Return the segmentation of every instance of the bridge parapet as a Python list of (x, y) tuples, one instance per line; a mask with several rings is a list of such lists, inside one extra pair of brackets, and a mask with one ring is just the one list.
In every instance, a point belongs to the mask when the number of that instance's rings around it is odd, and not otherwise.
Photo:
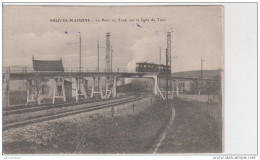
[[(56, 71), (34, 71), (33, 67), (19, 66), (10, 66), (8, 67), (3, 67), (2, 72), (3, 73), (25, 73), (32, 72), (30, 73), (36, 72), (34, 73), (53, 72), (58, 72)], [(65, 67), (64, 70), (64, 72), (95, 72), (99, 72), (103, 73), (108, 71), (104, 68), (99, 68), (99, 71), (98, 68), (86, 68), (82, 67), (80, 71), (79, 67)], [(126, 68), (119, 68), (109, 71), (111, 72), (128, 73), (136, 73), (136, 71), (134, 70), (130, 70)]]
[[(154, 72), (137, 72), (133, 70), (123, 69), (114, 69), (110, 72), (107, 72), (105, 68), (103, 68), (99, 69), (99, 73), (97, 68), (82, 68), (80, 72), (79, 73), (79, 68), (77, 67), (64, 68), (64, 71), (34, 71), (32, 67), (12, 66), (8, 67), (3, 67), (2, 73), (3, 75), (10, 74), (10, 78), (13, 79), (26, 79), (35, 76), (42, 76), (48, 78), (52, 78), (56, 76), (62, 76), (70, 78), (73, 77), (77, 77), (84, 76), (88, 77), (95, 76), (120, 76), (126, 78), (139, 78), (145, 76), (154, 76), (165, 77), (157, 74), (159, 74), (160, 73)], [(172, 76), (169, 78), (179, 80), (201, 81), (220, 81), (220, 80), (204, 78), (203, 79), (195, 77), (180, 77)]]

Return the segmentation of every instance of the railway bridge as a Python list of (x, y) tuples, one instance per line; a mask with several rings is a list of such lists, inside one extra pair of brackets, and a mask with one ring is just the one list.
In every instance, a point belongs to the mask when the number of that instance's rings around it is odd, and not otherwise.
[[(54, 70), (37, 70), (34, 66), (34, 69), (23, 68), (15, 69), (8, 67), (3, 70), (3, 107), (9, 107), (10, 81), (15, 80), (21, 80), (26, 81), (27, 89), (27, 104), (31, 102), (36, 101), (39, 105), (41, 102), (36, 99), (32, 98), (35, 92), (39, 92), (39, 89), (32, 89), (32, 86), (39, 85), (39, 80), (43, 79), (54, 80), (54, 84), (50, 87), (53, 93), (52, 101), (54, 105), (56, 98), (62, 98), (65, 103), (67, 100), (66, 95), (69, 93), (65, 92), (66, 79), (72, 80), (73, 78), (76, 86), (76, 93), (75, 97), (77, 103), (79, 100), (79, 96), (83, 96), (85, 99), (92, 98), (94, 94), (98, 94), (103, 99), (109, 98), (110, 96), (115, 97), (117, 96), (116, 85), (117, 87), (117, 81), (121, 78), (145, 78), (152, 79), (153, 83), (153, 94), (165, 99), (164, 94), (159, 85), (159, 80), (165, 77), (156, 72), (135, 72), (127, 70), (112, 70), (109, 72), (103, 71), (99, 72), (95, 69), (86, 69), (82, 68), (80, 71), (76, 69)], [(175, 83), (175, 92), (173, 87), (169, 91), (174, 92), (179, 93), (179, 89), (177, 84), (183, 81), (215, 81), (212, 79), (203, 79), (188, 77), (183, 77), (169, 76), (169, 80), (172, 87)], [(88, 78), (93, 78), (94, 83), (91, 87), (91, 96), (87, 96), (88, 84)], [(103, 85), (99, 82), (102, 77), (106, 80)], [(105, 87), (105, 91), (101, 88)], [(96, 84), (95, 81), (99, 81)]]
[[(34, 101), (37, 99), (30, 98), (36, 93), (34, 92), (39, 92), (39, 88), (33, 89), (29, 89), (42, 82), (42, 79), (54, 80), (54, 85), (51, 86), (51, 90), (53, 91), (53, 95), (52, 99), (54, 104), (56, 98), (63, 98), (65, 103), (67, 99), (65, 89), (66, 80), (74, 80), (76, 87), (76, 102), (79, 101), (79, 96), (83, 95), (85, 99), (90, 98), (87, 96), (88, 80), (89, 78), (93, 78), (94, 82), (93, 86), (92, 84), (91, 97), (95, 94), (99, 94), (102, 99), (108, 98), (111, 96), (116, 97), (117, 93), (116, 90), (117, 82), (119, 78), (150, 78), (154, 80), (154, 94), (157, 94), (157, 85), (156, 87), (157, 81), (158, 73), (133, 72), (124, 70), (119, 71), (119, 70), (107, 72), (98, 72), (94, 69), (81, 69), (80, 73), (77, 69), (72, 70), (54, 71), (39, 71), (24, 69), (17, 70), (13, 70), (9, 67), (3, 71), (2, 79), (3, 77), (3, 95), (4, 107), (9, 107), (10, 82), (14, 80), (21, 80), (26, 82), (27, 94), (27, 103)], [(105, 95), (102, 88), (103, 88), (99, 81), (101, 78), (105, 78), (105, 84), (102, 86), (105, 86)], [(99, 83), (94, 83), (97, 81)]]

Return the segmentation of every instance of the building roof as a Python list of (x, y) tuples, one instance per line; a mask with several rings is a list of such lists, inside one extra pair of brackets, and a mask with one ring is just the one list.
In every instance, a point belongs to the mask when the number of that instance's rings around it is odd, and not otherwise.
[(34, 71), (59, 71), (63, 72), (64, 70), (62, 62), (62, 60), (34, 60), (32, 61), (33, 63), (33, 67)]

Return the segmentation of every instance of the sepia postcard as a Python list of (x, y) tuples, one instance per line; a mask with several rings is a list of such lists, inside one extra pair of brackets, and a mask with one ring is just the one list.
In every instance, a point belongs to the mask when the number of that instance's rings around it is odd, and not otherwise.
[(224, 53), (224, 7), (219, 5), (184, 5), (180, 6), (170, 5), (107, 6), (75, 5), (3, 5), (3, 58), (2, 75), (3, 79), (2, 88), (2, 151), (3, 155), (24, 154), (131, 154), (200, 153), (222, 153), (224, 144), (223, 137), (223, 93)]

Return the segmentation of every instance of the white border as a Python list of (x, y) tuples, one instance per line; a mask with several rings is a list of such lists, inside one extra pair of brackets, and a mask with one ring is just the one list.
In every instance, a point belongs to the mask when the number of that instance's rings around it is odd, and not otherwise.
[[(256, 27), (256, 9), (251, 5), (258, 5), (251, 3), (250, 4), (244, 3), (241, 4), (233, 3), (176, 3), (171, 4), (167, 3), (144, 3), (132, 4), (134, 3), (127, 4), (125, 3), (121, 4), (107, 3), (109, 4), (91, 3), (88, 5), (224, 5), (225, 9), (225, 85), (225, 143), (225, 150), (224, 155), (231, 154), (252, 154), (256, 153), (256, 116), (257, 112), (256, 107), (257, 101), (256, 92), (257, 66), (256, 62), (257, 56)], [(170, 158), (167, 156), (130, 156), (109, 156), (92, 156), (87, 158), (95, 159), (99, 158), (110, 159), (123, 159), (128, 158), (161, 159)], [(22, 156), (22, 159), (47, 159), (51, 158), (60, 159), (69, 159), (73, 158), (82, 159), (86, 159), (86, 156), (55, 156), (51, 157), (47, 156)], [(175, 156), (174, 159), (188, 159), (192, 158), (199, 159), (212, 159), (212, 157), (202, 156), (196, 156), (201, 154), (191, 154), (195, 156), (184, 157), (185, 156)], [(2, 159), (10, 156), (1, 156)], [(72, 5), (71, 3), (61, 5)], [(21, 156), (12, 156), (16, 158)], [(86, 6), (86, 3), (82, 4)], [(55, 5), (55, 3), (51, 4)]]

